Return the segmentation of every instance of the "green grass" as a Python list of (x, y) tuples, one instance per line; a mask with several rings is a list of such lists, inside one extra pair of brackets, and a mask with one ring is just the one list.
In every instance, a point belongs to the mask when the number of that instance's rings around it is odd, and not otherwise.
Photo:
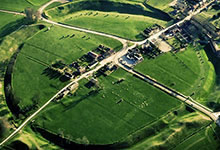
[(189, 138), (185, 140), (185, 141), (178, 145), (177, 146), (174, 150), (183, 150), (181, 149), (188, 150), (193, 150), (197, 149), (204, 150), (215, 150), (219, 148), (219, 144), (217, 139), (214, 138), (215, 134), (211, 126), (214, 126), (212, 125), (205, 128), (203, 129), (199, 132), (193, 135)]
[(68, 83), (59, 81), (59, 79), (49, 79), (49, 77), (44, 74), (43, 73), (43, 72), (47, 67), (36, 62), (28, 58), (21, 54), (20, 53), (17, 59), (16, 64), (14, 67), (13, 74), (13, 78), (12, 82), (13, 86), (12, 86), (14, 93), (19, 101), (18, 107), (19, 106), (24, 111), (25, 107), (32, 106), (34, 102), (33, 101), (35, 100), (32, 99), (36, 99), (38, 106), (40, 106), (45, 102), (49, 100), (54, 94), (64, 87), (64, 86)]
[(7, 27), (7, 25), (11, 23), (12, 22), (17, 22), (15, 21), (23, 18), (23, 16), (16, 15), (4, 13), (2, 12), (0, 12), (0, 33), (1, 33), (3, 29)]
[[(136, 144), (129, 148), (130, 149), (174, 149), (177, 145), (181, 145), (181, 143), (192, 136), (192, 134), (193, 134), (197, 133), (200, 129), (206, 127), (211, 121), (206, 118), (201, 114), (197, 112), (191, 113), (188, 112), (182, 108), (176, 111), (178, 115), (176, 115), (172, 112), (162, 118), (163, 123), (167, 125), (165, 126), (160, 127), (155, 129), (158, 131), (154, 134)], [(155, 128), (152, 124), (151, 128)], [(209, 135), (213, 138), (215, 136), (211, 135)], [(183, 147), (181, 148), (185, 150)]]
[(94, 1), (77, 1), (70, 4), (63, 5), (63, 7), (59, 7), (48, 10), (47, 13), (53, 20), (72, 25), (98, 31), (116, 35), (121, 37), (130, 39), (135, 40), (142, 40), (145, 38), (141, 34), (142, 31), (148, 27), (156, 23), (160, 25), (165, 27), (169, 19), (160, 12), (156, 10), (147, 8), (143, 5), (139, 3), (135, 2), (121, 1), (123, 2), (109, 1), (98, 1), (100, 2)]
[(1, 38), (13, 32), (19, 28), (19, 26), (20, 28), (23, 23), (24, 25), (24, 17), (22, 16), (16, 15), (5, 13), (0, 12), (0, 38)]
[[(109, 13), (97, 11), (82, 11), (69, 15), (65, 17), (61, 20), (60, 21), (65, 23), (68, 24), (93, 30), (102, 32), (119, 36), (127, 39), (136, 40), (143, 40), (144, 38), (140, 33), (146, 29), (146, 28), (151, 26), (157, 23), (158, 24), (163, 25), (164, 27), (167, 22), (160, 20), (154, 19), (149, 17), (133, 15), (116, 13)], [(98, 15), (94, 16), (94, 15), (98, 13)]]
[(25, 8), (30, 7), (34, 7), (33, 5), (29, 3), (25, 0), (1, 0), (0, 3), (0, 9), (15, 11), (20, 11), (18, 12), (24, 11)]
[[(4, 87), (4, 82), (5, 72), (8, 65), (8, 62), (13, 54), (17, 49), (21, 43), (35, 34), (39, 30), (37, 26), (31, 26), (33, 27), (29, 27), (23, 28), (3, 38), (0, 44), (0, 118), (4, 118), (4, 122), (7, 122), (7, 132), (0, 138), (4, 138), (8, 136), (8, 134), (13, 130), (9, 130), (12, 128), (11, 124), (9, 124), (13, 116), (9, 109), (7, 104), (6, 103)], [(9, 122), (8, 124), (8, 120), (10, 120)]]
[(159, 0), (151, 0), (147, 1), (147, 4), (151, 6), (166, 12), (172, 11), (173, 9), (168, 5), (172, 2), (174, 1), (172, 0), (161, 0), (163, 1)]
[(40, 6), (50, 1), (51, 0), (25, 0), (27, 1), (33, 5), (36, 6)]
[[(45, 69), (50, 65), (57, 60), (63, 60), (65, 64), (69, 64), (88, 52), (96, 48), (101, 44), (111, 48), (118, 50), (122, 47), (121, 43), (115, 40), (95, 35), (88, 34), (58, 27), (55, 26), (45, 33), (46, 29), (27, 41), (21, 51), (17, 58), (14, 68), (12, 84), (13, 84), (13, 90), (18, 99), (20, 99), (19, 105), (22, 109), (33, 104), (33, 98), (37, 96), (39, 106), (45, 102), (56, 93), (56, 92), (67, 84), (66, 82), (62, 83), (60, 80), (60, 76), (54, 76), (54, 73), (49, 72), (49, 74), (45, 73)], [(76, 35), (72, 38), (59, 39), (63, 36), (71, 35), (74, 34)]]
[[(89, 141), (90, 144), (107, 144), (119, 141), (141, 128), (145, 126), (165, 114), (170, 110), (180, 105), (179, 101), (165, 94), (151, 86), (147, 83), (141, 80), (136, 78), (120, 69), (109, 76), (105, 77), (101, 76), (98, 80), (102, 90), (97, 93), (89, 95), (87, 94), (93, 89), (88, 89), (83, 85), (89, 81), (84, 80), (80, 81), (79, 89), (76, 92), (75, 96), (70, 96), (61, 100), (60, 104), (51, 105), (51, 107), (48, 107), (35, 122), (43, 128), (57, 134), (61, 134), (78, 143), (86, 143)], [(122, 78), (126, 80), (119, 84), (112, 84)], [(124, 99), (121, 103), (117, 104), (120, 99)], [(56, 114), (53, 112), (56, 111)]]
[[(143, 62), (137, 65), (135, 69), (139, 71), (152, 77), (165, 85), (185, 94), (190, 95), (191, 93), (195, 92), (194, 98), (201, 102), (202, 102), (201, 98), (208, 94), (212, 87), (215, 80), (215, 76), (214, 69), (213, 65), (209, 62), (204, 50), (198, 51), (196, 52), (192, 46), (189, 46), (186, 50), (182, 52), (178, 52), (174, 57), (172, 53), (163, 54), (155, 59), (149, 59), (145, 58)], [(201, 61), (205, 61), (202, 65)]]
[(50, 1), (51, 0), (1, 0), (0, 3), (0, 9), (13, 11), (24, 12), (25, 8), (29, 7), (37, 9), (38, 8), (44, 4)]

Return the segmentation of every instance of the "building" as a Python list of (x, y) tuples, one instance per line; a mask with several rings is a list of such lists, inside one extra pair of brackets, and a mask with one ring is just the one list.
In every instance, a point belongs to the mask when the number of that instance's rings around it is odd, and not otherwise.
[(92, 57), (94, 59), (98, 58), (99, 55), (94, 52), (90, 51), (89, 53), (88, 51), (88, 56)]
[(220, 58), (220, 48), (215, 41), (211, 40), (210, 39), (209, 43), (212, 50), (215, 55), (219, 58)]

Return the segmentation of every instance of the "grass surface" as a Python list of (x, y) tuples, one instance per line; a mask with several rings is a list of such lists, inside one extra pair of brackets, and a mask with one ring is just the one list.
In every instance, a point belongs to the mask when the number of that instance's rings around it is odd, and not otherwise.
[(114, 13), (109, 13), (97, 11), (80, 11), (80, 12), (72, 14), (65, 18), (65, 16), (61, 22), (72, 25), (89, 29), (102, 32), (119, 36), (127, 39), (136, 40), (141, 40), (145, 38), (140, 34), (140, 33), (146, 29), (146, 28), (151, 26), (155, 24), (159, 24), (163, 26), (168, 22), (160, 20), (159, 20), (144, 16), (130, 15), (126, 14)]
[(25, 0), (27, 1), (33, 5), (36, 6), (40, 6), (50, 1), (51, 0)]
[(151, 6), (166, 12), (172, 11), (173, 9), (169, 6), (171, 2), (175, 1), (173, 0), (150, 0), (146, 2), (147, 4)]
[(146, 59), (141, 63), (137, 65), (135, 69), (145, 74), (149, 75), (158, 81), (174, 89), (187, 95), (194, 93), (193, 98), (197, 99), (199, 102), (203, 102), (205, 103), (203, 98), (209, 93), (212, 88), (213, 84), (215, 81), (215, 74), (213, 65), (209, 62), (204, 50), (199, 51), (195, 51), (194, 47), (189, 46), (186, 50), (182, 52), (178, 52), (178, 53), (174, 55), (171, 53), (167, 53), (160, 56), (155, 59)]
[(50, 1), (51, 0), (1, 0), (0, 3), (0, 9), (9, 10), (13, 11), (24, 12), (25, 8), (29, 8), (28, 7), (37, 9), (38, 8), (44, 4)]
[(135, 2), (125, 1), (117, 2), (119, 1), (78, 1), (68, 4), (47, 11), (47, 14), (54, 20), (72, 25), (99, 31), (104, 32), (115, 35), (134, 40), (141, 40), (145, 38), (140, 34), (143, 30), (152, 25), (156, 23), (162, 26), (166, 26), (166, 24), (170, 19), (159, 11), (152, 8), (146, 8), (143, 4)]
[[(45, 102), (51, 97), (60, 89), (66, 85), (66, 82), (62, 83), (60, 76), (57, 76), (50, 72), (45, 74), (45, 69), (55, 61), (57, 60), (63, 60), (65, 64), (69, 64), (88, 52), (96, 48), (101, 44), (111, 48), (118, 50), (122, 47), (121, 43), (115, 40), (110, 39), (95, 35), (92, 35), (81, 32), (66, 29), (54, 26), (48, 31), (44, 30), (32, 38), (27, 41), (21, 51), (17, 59), (16, 63), (14, 67), (13, 78), (13, 87), (15, 95), (20, 99), (19, 107), (24, 108), (33, 104), (33, 99), (36, 98), (40, 105)], [(63, 36), (72, 35), (75, 34), (74, 38), (65, 38), (61, 39)]]
[[(180, 108), (182, 109), (176, 110), (176, 114), (172, 112), (162, 118), (163, 124), (166, 124), (162, 126), (160, 125), (158, 129), (157, 127), (157, 132), (151, 136), (141, 141), (130, 148), (128, 149), (173, 149), (178, 145), (179, 145), (194, 134), (198, 133), (201, 129), (207, 126), (210, 122), (210, 120), (202, 115), (196, 112), (192, 113), (188, 112), (184, 109)], [(214, 135), (210, 135), (211, 138), (214, 138)], [(185, 150), (185, 148), (184, 146), (181, 148)], [(153, 128), (153, 125), (149, 127)]]
[(0, 9), (2, 9), (14, 11), (20, 11), (18, 12), (24, 11), (25, 8), (30, 7), (34, 7), (32, 4), (25, 0), (1, 0), (0, 3)]
[(193, 135), (189, 138), (185, 140), (185, 141), (178, 145), (177, 146), (174, 150), (183, 150), (181, 149), (188, 150), (193, 150), (197, 149), (206, 150), (215, 150), (219, 148), (219, 145), (217, 139), (214, 137), (216, 136), (213, 129), (215, 128), (211, 127), (216, 125), (211, 125), (203, 129), (197, 133)]
[(4, 123), (5, 123), (6, 129), (4, 133), (4, 131), (2, 132), (4, 135), (1, 134), (0, 140), (1, 138), (5, 138), (12, 130), (8, 130), (11, 129), (12, 129), (13, 126), (9, 123), (12, 123), (7, 121), (11, 121), (13, 116), (9, 109), (7, 104), (6, 103), (4, 87), (4, 82), (5, 72), (8, 65), (8, 63), (10, 59), (13, 54), (17, 49), (22, 42), (29, 38), (33, 35), (39, 30), (37, 26), (35, 26), (31, 27), (23, 28), (3, 38), (0, 44), (0, 118), (2, 118)]
[(6, 29), (8, 25), (13, 23), (17, 21), (15, 20), (19, 20), (23, 18), (23, 16), (16, 15), (4, 13), (0, 12), (0, 36), (3, 29), (4, 31), (5, 27)]
[[(147, 83), (141, 80), (136, 78), (120, 69), (109, 76), (105, 77), (101, 76), (99, 79), (99, 84), (102, 90), (97, 93), (92, 94), (88, 94), (93, 89), (88, 89), (83, 85), (89, 81), (81, 80), (79, 88), (76, 92), (75, 96), (70, 96), (61, 100), (60, 104), (51, 105), (36, 121), (38, 125), (56, 134), (60, 134), (78, 143), (89, 144), (104, 144), (113, 143), (123, 139), (130, 134), (156, 120), (156, 119), (170, 110), (180, 105), (179, 101), (169, 96), (154, 88)], [(115, 83), (122, 78), (126, 80), (118, 84), (112, 84)], [(116, 103), (121, 99), (122, 99), (122, 103)], [(56, 115), (54, 112), (56, 109)]]

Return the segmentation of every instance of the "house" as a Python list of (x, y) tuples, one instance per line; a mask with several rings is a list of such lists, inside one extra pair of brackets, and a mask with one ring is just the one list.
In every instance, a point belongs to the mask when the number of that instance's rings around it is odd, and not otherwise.
[(65, 77), (66, 77), (70, 79), (72, 78), (72, 74), (71, 74), (67, 72), (65, 72)]
[(89, 51), (87, 55), (93, 58), (94, 59), (98, 58), (99, 55), (94, 52), (90, 51), (90, 53)]

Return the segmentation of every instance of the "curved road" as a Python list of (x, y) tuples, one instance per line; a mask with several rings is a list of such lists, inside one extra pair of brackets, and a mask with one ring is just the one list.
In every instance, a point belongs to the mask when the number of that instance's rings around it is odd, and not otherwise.
[[(71, 86), (80, 80), (91, 75), (106, 64), (113, 61), (117, 64), (118, 59), (127, 53), (128, 49), (134, 48), (136, 45), (140, 45), (145, 43), (148, 40), (152, 40), (158, 37), (163, 33), (174, 26), (180, 24), (186, 20), (188, 20), (194, 15), (198, 13), (203, 9), (207, 6), (206, 5), (200, 9), (184, 19), (169, 27), (155, 34), (147, 39), (140, 42), (136, 42), (127, 40), (116, 36), (89, 30), (62, 24), (50, 20), (44, 19), (46, 18), (41, 17), (42, 20), (48, 23), (52, 24), (66, 28), (80, 31), (88, 33), (94, 34), (111, 38), (115, 39), (119, 41), (123, 44), (123, 49), (110, 57), (102, 61), (99, 66), (98, 66), (94, 69), (86, 73), (85, 73), (78, 78), (74, 80), (63, 88), (34, 113), (30, 116), (12, 133), (4, 140), (0, 143), (0, 147), (4, 144), (15, 135), (26, 125), (39, 113), (48, 105), (61, 93), (69, 87)], [(215, 121), (216, 121), (216, 114), (210, 114), (210, 111), (205, 110), (204, 108), (198, 105), (195, 105), (195, 103), (186, 99), (182, 94), (176, 94), (175, 96), (179, 99), (190, 105), (196, 109), (204, 113), (209, 116)], [(145, 77), (138, 75), (142, 78), (155, 86), (168, 93), (173, 94), (173, 92), (168, 89), (157, 82), (157, 84), (155, 81)], [(60, 2), (63, 0), (51, 0), (51, 1), (42, 6), (39, 10), (39, 11), (42, 15), (44, 9), (51, 4), (55, 2)], [(2, 12), (10, 13), (20, 15), (25, 15), (21, 13), (2, 10), (0, 10)], [(127, 46), (127, 42), (131, 42), (135, 44), (134, 45), (130, 47)], [(131, 70), (128, 69), (126, 70), (133, 74), (138, 74), (135, 73)], [(119, 64), (123, 69), (126, 69), (125, 67)]]

